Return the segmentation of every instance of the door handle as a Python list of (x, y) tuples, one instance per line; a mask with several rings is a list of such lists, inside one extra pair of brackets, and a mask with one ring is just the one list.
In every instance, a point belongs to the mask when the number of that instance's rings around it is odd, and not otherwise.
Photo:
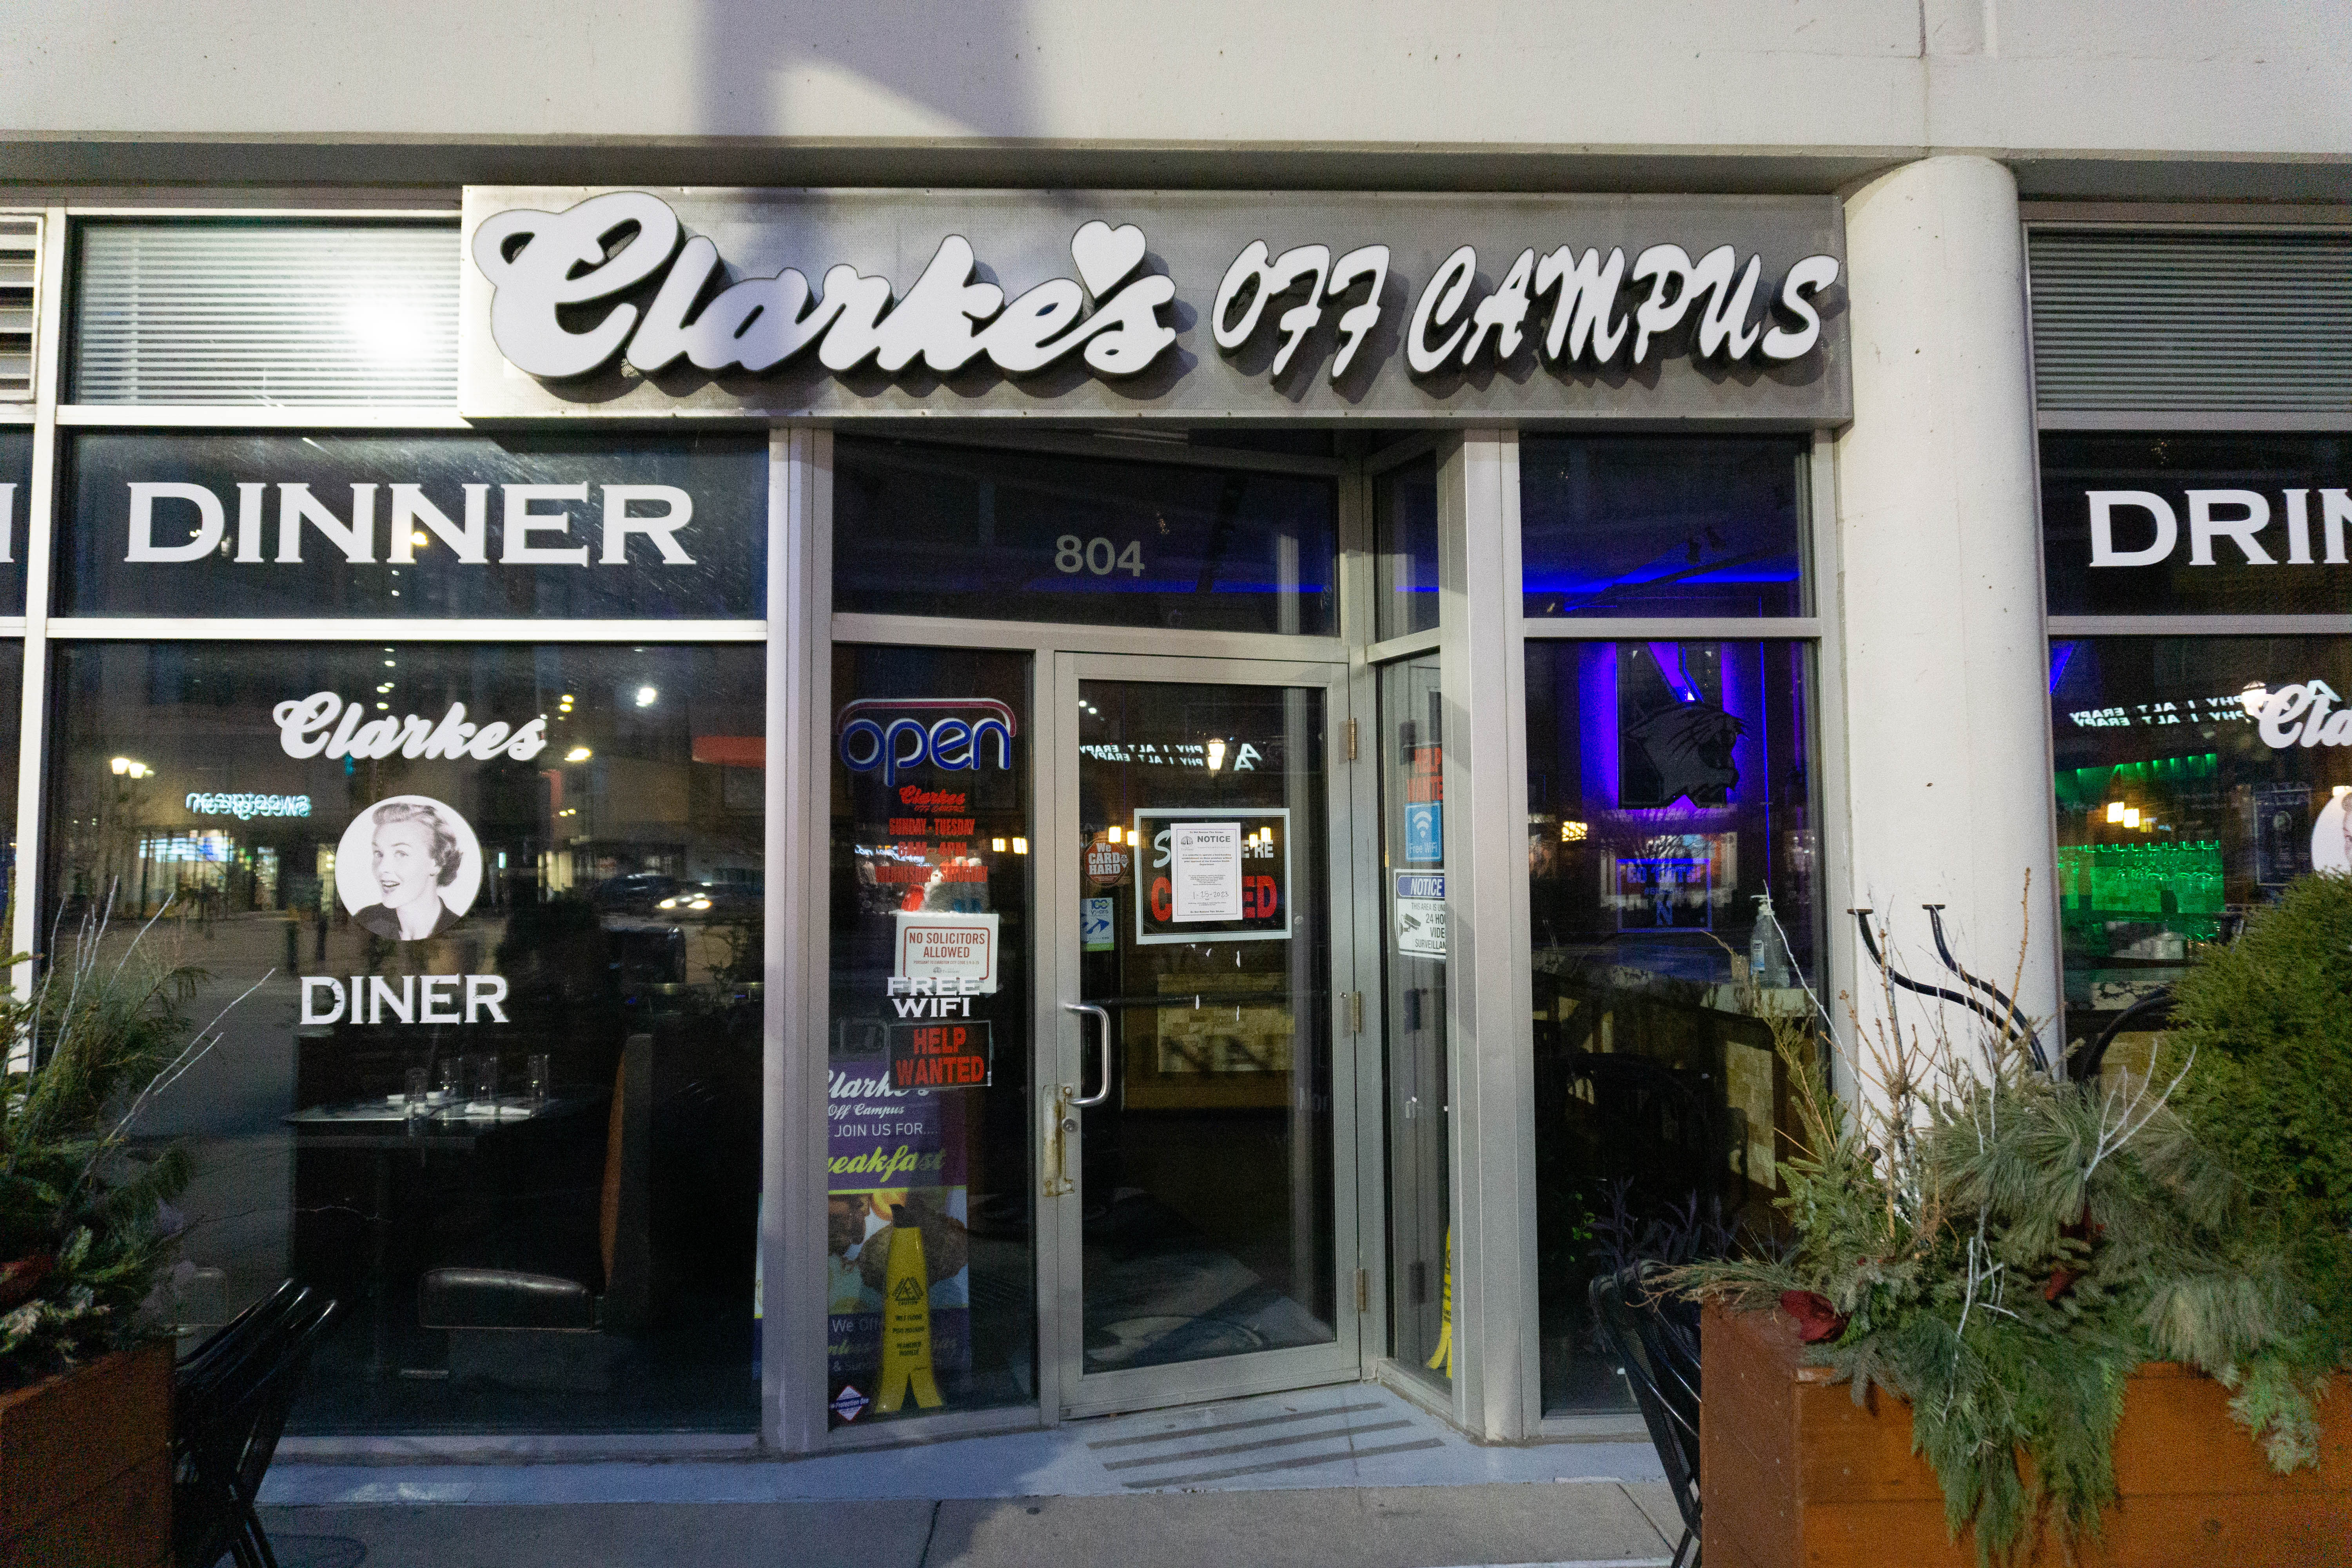
[(1097, 1024), (1101, 1085), (1099, 1091), (1092, 1096), (1073, 1096), (1069, 1102), (1073, 1107), (1087, 1108), (1105, 1103), (1110, 1095), (1112, 1079), (1112, 1058), (1109, 1018), (1107, 1011), (1099, 1005), (1083, 1003), (1064, 1003), (1064, 1010), (1092, 1016)]

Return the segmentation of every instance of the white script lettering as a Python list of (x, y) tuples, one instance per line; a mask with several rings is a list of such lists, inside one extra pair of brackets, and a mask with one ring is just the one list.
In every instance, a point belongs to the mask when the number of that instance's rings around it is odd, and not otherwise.
[(387, 716), (362, 723), (366, 710), (361, 701), (348, 703), (331, 691), (320, 691), (308, 697), (279, 701), (272, 710), (285, 753), (300, 761), (313, 758), (372, 760), (399, 753), (405, 758), (490, 760), (502, 753), (517, 761), (528, 761), (546, 747), (546, 720), (538, 717), (515, 729), (497, 721), (478, 727), (465, 720), (466, 705), (455, 701), (438, 722), (413, 714), (397, 719)]

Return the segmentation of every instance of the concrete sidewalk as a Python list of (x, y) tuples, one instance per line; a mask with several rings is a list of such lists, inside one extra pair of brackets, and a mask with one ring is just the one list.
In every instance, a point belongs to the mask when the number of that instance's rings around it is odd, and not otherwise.
[(743, 1503), (400, 1504), (265, 1508), (263, 1514), (282, 1568), (1452, 1568), (1492, 1564), (1664, 1565), (1680, 1525), (1664, 1483), (1599, 1481), (1136, 1494), (1110, 1497)]
[(1490, 1564), (1664, 1563), (1681, 1526), (1653, 1453), (1631, 1420), (1596, 1420), (1585, 1439), (1504, 1447), (1477, 1445), (1389, 1388), (1350, 1384), (983, 1436), (773, 1460), (680, 1447), (666, 1457), (595, 1451), (595, 1439), (541, 1440), (540, 1463), (498, 1462), (500, 1451), (462, 1439), (387, 1439), (362, 1445), (289, 1439), (264, 1486), (262, 1512), (283, 1568), (713, 1568), (772, 1563), (800, 1568), (1470, 1568)]

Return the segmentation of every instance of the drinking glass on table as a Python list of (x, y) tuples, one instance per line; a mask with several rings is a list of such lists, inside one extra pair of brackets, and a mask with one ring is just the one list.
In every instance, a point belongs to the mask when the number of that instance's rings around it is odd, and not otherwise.
[(436, 1063), (436, 1090), (445, 1103), (457, 1100), (460, 1098), (463, 1082), (461, 1075), (462, 1064), (457, 1055), (442, 1056)]
[(412, 1118), (426, 1115), (430, 1074), (428, 1068), (420, 1066), (405, 1068), (404, 1105), (405, 1114)]
[(530, 1053), (526, 1059), (526, 1072), (528, 1104), (535, 1110), (544, 1106), (551, 1089), (551, 1068), (549, 1053)]
[(499, 1058), (496, 1053), (487, 1052), (468, 1057), (469, 1066), (470, 1100), (473, 1105), (487, 1108), (495, 1106), (498, 1093)]

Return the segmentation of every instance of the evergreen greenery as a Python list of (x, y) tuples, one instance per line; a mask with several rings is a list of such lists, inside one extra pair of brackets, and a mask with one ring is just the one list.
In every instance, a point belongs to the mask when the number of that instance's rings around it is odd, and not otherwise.
[(1670, 1278), (1674, 1289), (1750, 1310), (1790, 1302), (1819, 1319), (1824, 1337), (1809, 1353), (1848, 1378), (1858, 1404), (1875, 1384), (1910, 1405), (1914, 1444), (1938, 1473), (1954, 1536), (1972, 1529), (1979, 1561), (2025, 1555), (2046, 1527), (2064, 1538), (2098, 1531), (2101, 1510), (2116, 1496), (2111, 1448), (2129, 1374), (2143, 1361), (2186, 1362), (2238, 1391), (2232, 1408), (2282, 1470), (2316, 1461), (2313, 1399), (2329, 1363), (2311, 1334), (2315, 1313), (2292, 1259), (2252, 1189), (2200, 1147), (2167, 1099), (2179, 1085), (2116, 1069), (2088, 1087), (2051, 1080), (2025, 1061), (2021, 1039), (1878, 1038), (1849, 1063), (1857, 1087), (1849, 1104), (1829, 1086), (1812, 1029), (1783, 1019), (1775, 1026), (1805, 1142), (1782, 1165), (1793, 1247), (1782, 1256), (1689, 1265)]
[(2167, 1040), (2169, 1052), (2194, 1055), (2176, 1103), (2199, 1137), (2263, 1196), (2322, 1310), (2316, 1328), (2332, 1360), (2352, 1359), (2352, 879), (2323, 875), (2292, 884), (2278, 905), (2253, 917), (2237, 942), (2207, 954), (2179, 984)]
[(189, 1179), (189, 1158), (180, 1146), (146, 1150), (132, 1142), (134, 1121), (152, 1098), (218, 1040), (215, 1033), (193, 1031), (184, 1011), (202, 973), (159, 956), (147, 933), (108, 944), (102, 919), (86, 924), (71, 954), (51, 967), (29, 996), (19, 996), (0, 979), (0, 1039), (8, 1055), (0, 1077), (0, 1387), (17, 1386), (154, 1335), (167, 1327), (155, 1314), (159, 1291), (176, 1258), (180, 1221), (169, 1204)]

